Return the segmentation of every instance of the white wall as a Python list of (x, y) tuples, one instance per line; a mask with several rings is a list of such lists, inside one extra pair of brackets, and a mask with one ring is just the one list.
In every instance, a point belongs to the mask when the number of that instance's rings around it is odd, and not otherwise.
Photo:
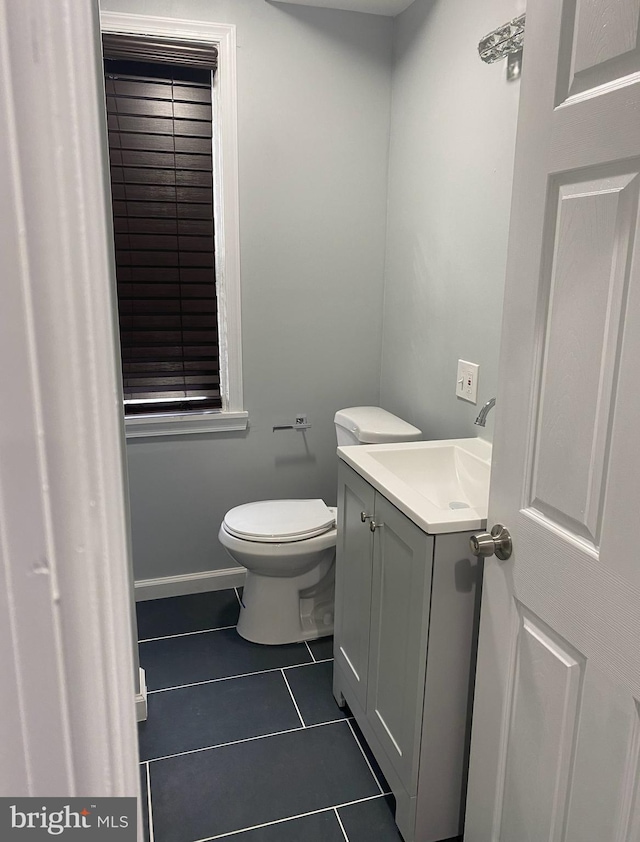
[[(418, 0), (395, 20), (387, 239), (381, 404), (422, 428), (427, 438), (474, 436), (481, 431), (473, 423), (480, 405), (495, 394), (519, 87), (519, 82), (506, 82), (504, 61), (488, 66), (478, 58), (477, 45), (481, 37), (523, 11), (523, 0), (483, 0), (482, 4), (461, 0)], [(455, 397), (457, 358), (480, 363), (478, 407)], [(491, 422), (483, 435), (491, 435)]]
[[(245, 405), (251, 417), (248, 433), (129, 442), (128, 450), (135, 574), (137, 580), (232, 566), (232, 562), (217, 542), (217, 529), (228, 507), (263, 498), (306, 496), (335, 501), (336, 467), (333, 413), (344, 406), (379, 402), (379, 387), (393, 20), (377, 16), (272, 4), (257, 0), (101, 0), (105, 10), (237, 24), (243, 347)], [(290, 422), (298, 412), (306, 412), (313, 426), (307, 433), (271, 431), (274, 424)]]

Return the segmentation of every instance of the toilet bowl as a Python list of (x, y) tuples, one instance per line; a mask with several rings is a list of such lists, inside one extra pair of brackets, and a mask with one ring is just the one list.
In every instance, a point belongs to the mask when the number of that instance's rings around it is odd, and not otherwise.
[(334, 567), (336, 539), (335, 508), (327, 507), (322, 500), (275, 500), (245, 504), (229, 511), (220, 527), (219, 540), (233, 559), (247, 569), (237, 632), (248, 641), (265, 644), (281, 644), (313, 639), (333, 634)]
[[(280, 644), (308, 640), (333, 634), (335, 553), (336, 549), (336, 509), (325, 505), (321, 499), (308, 500), (273, 500), (244, 504), (228, 511), (219, 530), (219, 540), (233, 559), (247, 570), (237, 631), (243, 637), (255, 643)], [(337, 442), (339, 446), (416, 440), (422, 434), (419, 429), (379, 407), (362, 406), (339, 410), (334, 419)]]

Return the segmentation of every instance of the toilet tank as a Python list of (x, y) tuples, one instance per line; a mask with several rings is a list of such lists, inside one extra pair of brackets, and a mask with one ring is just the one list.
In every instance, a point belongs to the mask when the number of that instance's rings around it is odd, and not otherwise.
[(379, 407), (371, 406), (361, 406), (339, 410), (334, 417), (338, 446), (378, 443), (385, 443), (409, 441), (418, 439), (422, 435), (421, 430)]

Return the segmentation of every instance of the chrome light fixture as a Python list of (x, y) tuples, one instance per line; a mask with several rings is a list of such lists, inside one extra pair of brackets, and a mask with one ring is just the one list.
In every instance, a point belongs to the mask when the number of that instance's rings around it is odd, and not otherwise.
[(494, 30), (480, 40), (478, 47), (480, 58), (487, 63), (492, 63), (521, 51), (523, 47), (525, 23), (526, 14), (522, 14), (511, 21)]

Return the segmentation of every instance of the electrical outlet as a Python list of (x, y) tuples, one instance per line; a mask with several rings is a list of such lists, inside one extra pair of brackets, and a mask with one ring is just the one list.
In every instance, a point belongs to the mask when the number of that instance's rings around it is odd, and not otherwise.
[(457, 376), (456, 383), (456, 396), (462, 399), (477, 404), (477, 383), (478, 379), (479, 365), (463, 360), (458, 360)]

